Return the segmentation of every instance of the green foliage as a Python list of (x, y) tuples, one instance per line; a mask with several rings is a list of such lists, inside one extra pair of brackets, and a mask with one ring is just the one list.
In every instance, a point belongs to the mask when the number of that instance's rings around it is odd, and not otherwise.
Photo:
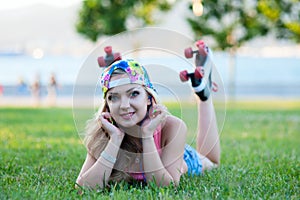
[[(206, 0), (202, 1), (204, 9), (203, 15), (198, 17), (194, 16), (187, 19), (193, 30), (197, 38), (207, 36), (213, 39), (215, 43), (212, 48), (224, 50), (230, 48), (235, 48), (239, 47), (244, 43), (256, 37), (256, 36), (265, 35), (269, 32), (269, 28), (264, 18), (260, 17), (260, 13), (255, 4), (250, 1), (230, 0)], [(192, 9), (192, 6), (189, 7)]]
[(136, 28), (155, 23), (153, 13), (158, 10), (162, 11), (166, 11), (171, 8), (171, 4), (166, 0), (101, 0), (84, 0), (79, 14), (79, 18), (76, 27), (78, 32), (84, 35), (89, 39), (95, 42), (99, 36), (104, 35), (113, 35), (128, 30), (128, 25), (126, 24), (130, 21), (135, 24)]
[(267, 0), (260, 0), (257, 5), (258, 9), (270, 23), (270, 28), (274, 29), (277, 36), (279, 38), (289, 39), (295, 41), (296, 43), (300, 43), (300, 1), (298, 0), (275, 0), (271, 1)]
[(203, 15), (198, 17), (194, 16), (187, 19), (193, 30), (197, 36), (197, 38), (205, 36), (211, 37), (215, 42), (214, 48), (223, 50), (228, 49), (235, 49), (241, 46), (246, 42), (258, 36), (264, 36), (271, 32), (274, 32), (278, 38), (290, 39), (298, 43), (300, 42), (300, 2), (297, 0), (276, 0), (272, 1), (268, 0), (259, 0), (249, 1), (245, 0), (241, 1), (237, 0), (207, 0), (203, 1), (204, 11)]
[[(0, 199), (174, 199), (290, 199), (297, 199), (299, 195), (299, 153), (300, 107), (299, 102), (292, 104), (280, 102), (273, 104), (267, 103), (261, 104), (255, 103), (229, 105), (227, 112), (227, 117), (225, 126), (221, 136), (222, 155), (221, 166), (217, 169), (206, 173), (202, 176), (193, 177), (183, 176), (180, 185), (176, 188), (172, 186), (159, 188), (152, 184), (144, 186), (138, 184), (132, 185), (124, 183), (111, 185), (110, 189), (106, 189), (102, 191), (86, 191), (81, 197), (74, 188), (74, 184), (84, 160), (86, 151), (75, 129), (71, 109), (0, 108), (0, 125)], [(180, 113), (179, 108), (170, 107), (171, 113)], [(195, 122), (187, 122), (191, 125)]]

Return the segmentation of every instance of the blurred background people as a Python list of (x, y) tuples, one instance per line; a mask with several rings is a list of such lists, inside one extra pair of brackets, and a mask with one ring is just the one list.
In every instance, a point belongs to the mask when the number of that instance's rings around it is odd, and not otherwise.
[(51, 73), (47, 88), (47, 97), (48, 105), (51, 106), (55, 106), (56, 104), (57, 93), (58, 85), (56, 77), (54, 73)]
[(3, 95), (4, 89), (2, 85), (1, 84), (0, 82), (0, 97)]
[(28, 95), (29, 92), (27, 83), (24, 81), (23, 77), (19, 77), (19, 79), (17, 85), (17, 93), (18, 95), (22, 95), (23, 96)]
[(34, 81), (31, 86), (31, 93), (33, 102), (33, 106), (37, 107), (40, 106), (41, 94), (41, 85), (40, 78), (39, 74), (37, 74)]

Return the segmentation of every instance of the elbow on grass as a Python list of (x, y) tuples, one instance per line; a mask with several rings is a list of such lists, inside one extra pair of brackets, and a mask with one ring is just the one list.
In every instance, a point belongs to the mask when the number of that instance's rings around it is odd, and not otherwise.
[(75, 188), (78, 189), (78, 188), (83, 187), (83, 183), (81, 178), (79, 177), (78, 177), (75, 184)]
[(179, 186), (180, 180), (180, 176), (178, 179), (174, 179), (171, 177), (167, 178), (167, 179), (163, 177), (159, 180), (157, 180), (153, 175), (152, 179), (146, 181), (150, 185), (154, 185), (158, 187), (164, 187), (175, 186), (175, 187)]
[(75, 187), (75, 188), (79, 190), (80, 191), (84, 190), (82, 189), (94, 190), (98, 189), (102, 189), (104, 188), (104, 184), (96, 183), (89, 183), (88, 181), (81, 179), (83, 178), (79, 178), (76, 180)]

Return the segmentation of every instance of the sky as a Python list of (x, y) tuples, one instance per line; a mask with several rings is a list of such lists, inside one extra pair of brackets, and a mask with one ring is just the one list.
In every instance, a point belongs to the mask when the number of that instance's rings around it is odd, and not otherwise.
[(4, 10), (18, 8), (31, 5), (38, 3), (41, 3), (56, 6), (60, 7), (64, 7), (72, 5), (82, 1), (84, 0), (0, 0), (0, 10)]

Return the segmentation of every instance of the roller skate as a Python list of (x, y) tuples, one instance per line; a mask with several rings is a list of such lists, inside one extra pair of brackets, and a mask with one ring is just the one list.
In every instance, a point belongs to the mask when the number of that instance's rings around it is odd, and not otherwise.
[(106, 67), (110, 65), (114, 62), (118, 60), (121, 60), (121, 54), (118, 52), (114, 53), (111, 46), (106, 46), (104, 49), (104, 50), (106, 54), (106, 56), (105, 57), (101, 56), (97, 59), (99, 67)]
[(191, 80), (192, 86), (195, 92), (199, 97), (202, 101), (206, 101), (209, 97), (211, 93), (212, 90), (215, 91), (217, 90), (217, 86), (216, 84), (212, 82), (212, 78), (211, 78), (213, 63), (211, 59), (211, 51), (205, 44), (202, 40), (200, 40), (196, 42), (197, 49), (195, 50), (194, 50), (190, 47), (186, 49), (185, 49), (184, 53), (186, 58), (192, 58), (194, 53), (195, 55), (196, 53), (195, 60), (195, 67), (196, 65), (194, 72), (190, 73), (186, 70), (180, 72), (180, 78), (182, 82), (186, 81)]

